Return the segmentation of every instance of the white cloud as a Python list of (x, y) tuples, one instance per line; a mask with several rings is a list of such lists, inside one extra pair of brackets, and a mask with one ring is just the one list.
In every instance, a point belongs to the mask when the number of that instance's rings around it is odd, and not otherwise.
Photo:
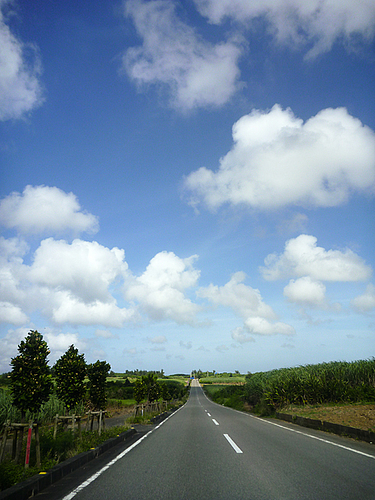
[(260, 335), (275, 335), (279, 334), (284, 335), (293, 335), (296, 333), (293, 327), (285, 323), (280, 322), (270, 323), (267, 319), (259, 317), (250, 317), (245, 320), (244, 326), (250, 333)]
[(375, 192), (375, 133), (357, 119), (348, 114), (345, 108), (325, 109), (305, 122), (295, 117), (290, 109), (283, 110), (277, 103), (271, 110), (265, 112), (256, 110), (238, 120), (233, 127), (234, 146), (220, 161), (220, 167), (216, 172), (203, 167), (189, 175), (184, 182), (186, 190), (192, 192), (190, 203), (194, 206), (202, 202), (211, 210), (217, 210), (222, 204), (240, 205), (266, 210), (292, 205), (311, 207), (327, 207), (340, 205), (347, 201), (352, 192)]
[(255, 342), (255, 340), (253, 337), (249, 336), (244, 332), (244, 328), (240, 327), (236, 327), (231, 333), (232, 339), (241, 344), (251, 342)]
[(193, 0), (201, 14), (207, 17), (211, 23), (221, 23), (227, 16), (243, 25), (251, 25), (255, 18), (264, 17), (268, 24), (269, 29), (278, 42), (290, 44), (294, 47), (307, 44), (312, 47), (306, 55), (312, 57), (330, 50), (334, 42), (344, 40), (347, 45), (351, 43), (353, 38), (360, 36), (364, 41), (370, 41), (373, 37), (375, 29), (375, 4), (370, 1), (357, 2), (338, 0), (277, 0)]
[(15, 330), (9, 330), (5, 336), (0, 339), (0, 373), (8, 372), (11, 371), (11, 367), (10, 363), (11, 359), (19, 354), (18, 347), (21, 341), (25, 339), (29, 330), (25, 328), (19, 328)]
[(87, 212), (82, 210), (76, 196), (72, 193), (66, 193), (57, 187), (39, 186), (34, 186), (27, 185), (22, 194), (15, 192), (12, 193), (0, 202), (0, 223), (7, 228), (16, 228), (20, 233), (33, 234), (38, 234), (48, 232), (59, 233), (67, 231), (71, 231), (75, 233), (79, 233), (84, 231), (92, 233), (98, 231), (98, 222), (97, 217)]
[(16, 238), (8, 239), (0, 238), (0, 291), (3, 302), (2, 313), (3, 321), (19, 325), (28, 322), (26, 312), (40, 311), (46, 317), (59, 324), (65, 323), (90, 325), (99, 324), (106, 326), (121, 327), (125, 322), (135, 319), (135, 311), (133, 307), (126, 309), (119, 308), (112, 294), (112, 288), (118, 281), (122, 281), (127, 273), (127, 265), (124, 259), (124, 251), (117, 248), (109, 249), (95, 242), (88, 242), (76, 239), (70, 244), (63, 240), (57, 241), (51, 238), (43, 240), (35, 252), (33, 262), (30, 266), (24, 264), (22, 258), (28, 250), (24, 242)]
[[(281, 333), (280, 334), (290, 335), (295, 333), (292, 327), (284, 323), (279, 322), (271, 323), (267, 320), (274, 320), (278, 318), (272, 308), (263, 302), (260, 291), (247, 286), (242, 283), (245, 278), (245, 274), (241, 272), (237, 272), (232, 277), (230, 281), (222, 287), (215, 286), (211, 284), (206, 288), (198, 289), (197, 296), (207, 299), (214, 304), (229, 307), (244, 319), (244, 328), (253, 334), (266, 335)], [(242, 343), (246, 341), (241, 329), (232, 331), (232, 338)]]
[(221, 287), (211, 284), (205, 288), (201, 288), (196, 292), (199, 297), (208, 299), (212, 304), (229, 307), (242, 317), (246, 318), (250, 316), (258, 316), (273, 319), (277, 318), (271, 307), (264, 303), (259, 290), (251, 288), (243, 283), (246, 277), (245, 273), (241, 272), (234, 273), (228, 283)]
[(131, 309), (119, 308), (115, 299), (113, 298), (108, 302), (103, 302), (99, 300), (94, 300), (89, 303), (84, 303), (78, 298), (72, 295), (67, 291), (59, 291), (49, 294), (49, 302), (45, 304), (45, 313), (50, 316), (53, 321), (58, 324), (62, 324), (69, 323), (75, 325), (101, 325), (109, 327), (122, 327), (124, 323), (133, 319), (135, 312)]
[(365, 293), (357, 297), (351, 301), (352, 307), (358, 312), (362, 313), (366, 313), (370, 312), (375, 309), (375, 288), (373, 284), (368, 284)]
[(47, 342), (49, 348), (54, 357), (58, 357), (65, 353), (72, 344), (77, 348), (81, 350), (85, 346), (84, 342), (80, 341), (78, 334), (74, 333), (60, 333), (48, 332), (43, 335), (43, 339)]
[(29, 318), (23, 312), (19, 306), (12, 304), (8, 302), (0, 301), (0, 323), (9, 323), (14, 325), (19, 326), (23, 325), (29, 321)]
[(364, 260), (351, 250), (346, 248), (344, 251), (336, 250), (327, 250), (317, 246), (317, 238), (310, 235), (301, 235), (296, 238), (288, 240), (285, 245), (284, 253), (280, 255), (274, 254), (268, 255), (265, 260), (265, 267), (261, 267), (260, 270), (264, 278), (270, 281), (297, 277), (297, 278), (309, 276), (312, 280), (321, 281), (351, 282), (365, 280), (369, 279), (372, 273), (371, 266), (365, 264)]
[(23, 324), (27, 322), (27, 318), (21, 310), (20, 305), (26, 301), (27, 297), (27, 293), (21, 283), (25, 268), (23, 264), (23, 257), (28, 251), (28, 246), (24, 241), (17, 238), (6, 239), (0, 236), (0, 296), (3, 302), (2, 317), (3, 321), (18, 325)]
[(25, 44), (12, 33), (6, 22), (4, 10), (11, 2), (7, 0), (0, 0), (0, 120), (17, 119), (41, 105), (44, 101), (43, 94), (40, 82), (41, 66), (39, 54), (36, 46), (31, 44)]
[(324, 307), (326, 304), (326, 297), (325, 299), (326, 287), (322, 282), (313, 280), (309, 275), (295, 280), (292, 279), (284, 289), (284, 295), (290, 302), (297, 303), (314, 307)]
[(181, 259), (172, 252), (166, 252), (164, 251), (157, 254), (150, 262), (145, 272), (139, 277), (135, 278), (126, 285), (125, 295), (128, 300), (135, 300), (139, 302), (141, 309), (147, 313), (149, 317), (155, 320), (172, 319), (178, 323), (193, 323), (196, 314), (200, 308), (184, 295), (185, 290), (196, 285), (200, 272), (193, 267), (193, 263), (197, 256), (193, 256), (185, 259)]
[(76, 239), (70, 244), (63, 240), (56, 240), (49, 238), (42, 241), (34, 256), (34, 261), (28, 273), (29, 281), (39, 285), (44, 285), (51, 289), (65, 290), (79, 298), (84, 302), (99, 300), (104, 302), (112, 300), (109, 288), (116, 280), (122, 278), (126, 275), (128, 267), (125, 258), (124, 250), (115, 247), (111, 249), (105, 247), (94, 241), (90, 242)]
[(239, 71), (237, 63), (241, 50), (237, 42), (233, 41), (224, 42), (214, 45), (204, 41), (194, 30), (178, 18), (174, 2), (170, 0), (160, 0), (149, 2), (129, 0), (125, 5), (125, 14), (131, 17), (139, 35), (143, 40), (143, 46), (128, 49), (123, 58), (123, 65), (131, 79), (140, 85), (161, 84), (169, 88), (171, 105), (182, 110), (187, 110), (204, 106), (220, 106), (226, 103), (231, 98), (238, 88)]

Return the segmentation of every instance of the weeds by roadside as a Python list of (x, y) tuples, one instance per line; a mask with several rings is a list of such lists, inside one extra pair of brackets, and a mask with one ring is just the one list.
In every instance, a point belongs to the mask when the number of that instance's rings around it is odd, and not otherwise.
[(61, 462), (80, 453), (96, 447), (105, 441), (113, 437), (117, 437), (121, 433), (126, 431), (129, 427), (129, 425), (114, 427), (102, 432), (100, 436), (97, 432), (83, 431), (81, 440), (77, 433), (72, 434), (72, 431), (59, 431), (53, 440), (53, 429), (46, 429), (41, 431), (40, 436), (42, 463), (40, 468), (35, 467), (35, 441), (32, 442), (31, 453), (31, 460), (29, 469), (25, 469), (23, 464), (16, 464), (9, 458), (0, 464), (0, 487), (1, 491), (17, 483), (41, 472), (49, 469)]

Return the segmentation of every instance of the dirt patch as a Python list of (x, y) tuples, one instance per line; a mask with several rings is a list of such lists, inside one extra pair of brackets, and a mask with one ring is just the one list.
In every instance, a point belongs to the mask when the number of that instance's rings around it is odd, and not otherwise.
[(134, 407), (127, 407), (122, 409), (112, 408), (108, 408), (108, 416), (105, 420), (106, 427), (121, 426), (126, 425), (126, 420), (134, 415)]
[(302, 417), (315, 419), (352, 427), (359, 429), (368, 430), (375, 432), (375, 404), (353, 404), (349, 405), (332, 405), (310, 406), (299, 407), (291, 406), (282, 409), (280, 412)]

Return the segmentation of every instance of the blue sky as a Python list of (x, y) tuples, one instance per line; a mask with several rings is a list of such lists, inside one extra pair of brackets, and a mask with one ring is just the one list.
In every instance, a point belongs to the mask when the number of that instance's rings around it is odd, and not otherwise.
[(325, 361), (367, 359), (374, 355), (375, 296), (374, 279), (375, 106), (375, 5), (371, 2), (268, 0), (260, 2), (240, 0), (138, 1), (36, 2), (0, 0), (0, 93), (1, 223), (0, 372), (8, 371), (10, 358), (17, 354), (17, 345), (30, 329), (38, 329), (49, 343), (51, 365), (73, 342), (90, 362), (105, 358), (116, 372), (138, 368), (177, 373), (194, 369), (251, 372)]

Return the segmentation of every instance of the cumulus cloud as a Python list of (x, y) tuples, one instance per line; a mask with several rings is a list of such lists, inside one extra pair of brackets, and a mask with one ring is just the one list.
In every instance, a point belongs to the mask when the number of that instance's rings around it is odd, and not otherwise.
[(179, 323), (193, 323), (199, 307), (186, 297), (184, 293), (187, 289), (195, 286), (199, 278), (200, 272), (193, 267), (193, 263), (197, 256), (193, 256), (185, 259), (181, 259), (172, 252), (168, 252), (164, 251), (157, 254), (150, 262), (145, 272), (140, 276), (135, 278), (127, 284), (125, 291), (125, 295), (128, 300), (135, 300), (139, 302), (141, 309), (147, 313), (150, 318), (155, 320), (172, 319)]
[(194, 29), (183, 22), (177, 17), (175, 4), (170, 0), (160, 0), (149, 2), (145, 2), (138, 0), (131, 0), (125, 3), (125, 13), (132, 18), (138, 34), (143, 40), (142, 46), (128, 49), (123, 57), (123, 67), (131, 78), (141, 86), (155, 84), (166, 86), (169, 90), (170, 96), (170, 103), (174, 107), (184, 110), (207, 106), (220, 106), (226, 103), (231, 98), (238, 88), (239, 69), (236, 65), (242, 51), (235, 40), (219, 43), (215, 45), (205, 41), (198, 35)]
[(251, 288), (243, 283), (246, 277), (245, 273), (241, 272), (234, 273), (228, 283), (221, 287), (211, 284), (205, 288), (201, 288), (196, 292), (199, 297), (208, 299), (212, 304), (229, 307), (242, 317), (246, 318), (250, 316), (258, 316), (273, 319), (277, 318), (271, 307), (264, 303), (259, 290)]
[[(245, 279), (245, 274), (241, 272), (237, 272), (232, 276), (230, 281), (225, 285), (221, 287), (213, 285), (197, 290), (197, 296), (208, 299), (211, 303), (231, 308), (233, 311), (244, 319), (244, 328), (252, 334), (267, 335), (280, 333), (281, 334), (290, 335), (295, 333), (292, 327), (284, 323), (278, 322), (272, 323), (268, 320), (276, 320), (277, 316), (271, 307), (264, 303), (259, 290), (246, 286), (243, 282)], [(232, 338), (242, 343), (246, 341), (241, 329), (232, 331)]]
[(330, 50), (334, 42), (343, 40), (347, 45), (360, 36), (364, 41), (369, 41), (373, 38), (375, 29), (375, 4), (369, 1), (359, 2), (344, 2), (340, 0), (310, 0), (301, 2), (300, 0), (264, 0), (258, 1), (238, 0), (193, 0), (202, 15), (206, 16), (211, 23), (219, 24), (229, 17), (244, 26), (252, 25), (253, 20), (261, 17), (266, 20), (269, 30), (275, 37), (278, 42), (289, 44), (294, 47), (309, 44), (310, 49), (306, 57), (312, 57)]
[(326, 294), (326, 288), (323, 282), (312, 280), (310, 276), (306, 276), (295, 280), (291, 280), (288, 285), (284, 289), (284, 295), (290, 302), (319, 307), (324, 306), (326, 303), (325, 292)]
[(27, 293), (25, 289), (21, 284), (25, 268), (23, 264), (23, 256), (28, 252), (28, 247), (26, 243), (18, 238), (6, 239), (0, 236), (0, 296), (2, 300), (0, 311), (0, 321), (16, 325), (22, 325), (28, 322), (28, 318), (22, 309), (21, 305), (25, 303), (27, 299)]
[(314, 290), (317, 298), (318, 288), (312, 281), (322, 281), (352, 282), (370, 279), (372, 272), (371, 266), (367, 265), (359, 256), (350, 249), (340, 250), (326, 250), (322, 247), (317, 246), (317, 238), (311, 235), (307, 235), (303, 234), (293, 239), (288, 240), (285, 245), (284, 253), (280, 255), (274, 254), (268, 255), (265, 260), (265, 267), (261, 267), (260, 270), (264, 278), (269, 281), (292, 278), (300, 278), (308, 276), (311, 278), (310, 284), (305, 280), (292, 284), (289, 293), (292, 293), (297, 286), (302, 286), (309, 287), (310, 296)]
[(367, 289), (366, 287), (365, 293), (357, 297), (351, 301), (351, 305), (357, 312), (364, 313), (372, 312), (375, 308), (375, 288), (373, 284), (368, 284)]
[(57, 241), (52, 238), (44, 239), (33, 255), (34, 259), (31, 265), (24, 264), (23, 259), (28, 250), (27, 244), (17, 238), (8, 239), (0, 238), (0, 290), (2, 299), (1, 316), (3, 322), (18, 325), (25, 324), (28, 320), (26, 312), (40, 311), (46, 317), (59, 324), (64, 323), (121, 327), (125, 322), (135, 319), (135, 311), (133, 305), (128, 309), (118, 308), (112, 289), (127, 273), (127, 265), (124, 259), (124, 251), (117, 248), (109, 249), (95, 242), (88, 242), (76, 239), (70, 244), (63, 240)]
[(109, 288), (116, 280), (125, 276), (128, 269), (124, 251), (116, 247), (110, 249), (101, 245), (95, 241), (91, 242), (76, 239), (70, 244), (63, 240), (56, 240), (49, 238), (42, 241), (34, 256), (34, 261), (29, 271), (29, 281), (58, 290), (64, 289), (87, 303), (97, 299), (106, 302), (112, 300)]
[(56, 291), (48, 294), (49, 298), (49, 302), (45, 304), (45, 312), (56, 324), (63, 324), (67, 323), (75, 325), (101, 325), (120, 328), (124, 323), (133, 319), (135, 312), (131, 309), (121, 308), (117, 306), (117, 301), (113, 298), (108, 302), (103, 302), (97, 299), (89, 303), (82, 302), (80, 299), (72, 295), (67, 291)]
[(22, 311), (20, 307), (11, 303), (2, 301), (0, 303), (0, 323), (9, 323), (14, 325), (19, 326), (23, 325), (29, 321), (28, 316)]
[(7, 23), (6, 15), (4, 13), (6, 8), (11, 2), (7, 0), (0, 0), (0, 120), (17, 119), (41, 105), (44, 101), (42, 87), (40, 83), (41, 67), (41, 63), (38, 50), (35, 45), (22, 42), (11, 30)]
[(240, 327), (236, 327), (231, 333), (232, 339), (241, 344), (247, 343), (250, 342), (255, 342), (255, 339), (245, 333), (244, 328)]
[(0, 203), (0, 224), (7, 228), (13, 228), (21, 233), (30, 234), (38, 234), (47, 232), (58, 233), (69, 231), (75, 233), (86, 232), (95, 233), (98, 229), (98, 219), (94, 215), (82, 210), (77, 198), (73, 193), (67, 193), (56, 187), (42, 186), (33, 186), (27, 185), (22, 194), (15, 192), (4, 198)]
[(251, 333), (261, 335), (275, 335), (279, 334), (284, 335), (295, 335), (295, 330), (292, 326), (285, 323), (279, 322), (270, 323), (267, 319), (260, 317), (251, 317), (246, 319), (244, 325), (247, 330)]
[(75, 347), (81, 350), (85, 347), (85, 343), (80, 340), (77, 333), (62, 333), (48, 332), (43, 335), (44, 340), (46, 341), (51, 352), (52, 357), (56, 358), (60, 356), (66, 352), (70, 346), (74, 344)]
[(266, 210), (295, 205), (310, 207), (328, 207), (340, 205), (347, 201), (352, 192), (375, 192), (375, 134), (371, 129), (349, 114), (345, 108), (325, 109), (305, 122), (295, 116), (290, 109), (283, 110), (277, 103), (271, 110), (265, 112), (256, 110), (238, 120), (233, 127), (234, 146), (220, 161), (220, 167), (216, 172), (203, 167), (187, 176), (184, 182), (185, 189), (191, 193), (190, 203), (195, 206), (202, 202), (211, 210), (215, 210), (225, 203), (235, 206), (239, 205)]
[(21, 341), (26, 337), (29, 330), (25, 328), (19, 328), (15, 330), (12, 329), (8, 331), (4, 337), (0, 339), (0, 372), (2, 373), (11, 371), (10, 359), (18, 355), (18, 347)]

